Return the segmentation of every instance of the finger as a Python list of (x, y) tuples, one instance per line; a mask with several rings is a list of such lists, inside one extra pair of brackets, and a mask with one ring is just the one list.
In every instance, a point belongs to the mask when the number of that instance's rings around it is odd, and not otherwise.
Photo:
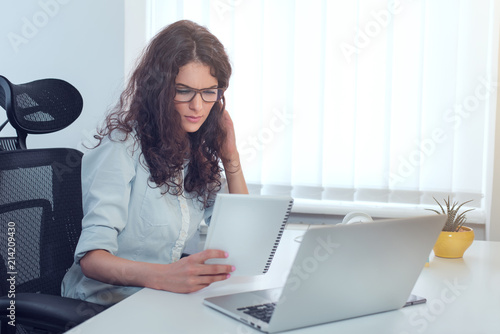
[(218, 276), (200, 276), (200, 282), (199, 280), (198, 284), (192, 285), (184, 292), (195, 292), (207, 287), (213, 283), (226, 280), (231, 276), (229, 275), (220, 275)]
[(222, 274), (206, 275), (199, 275), (190, 277), (187, 279), (185, 281), (187, 288), (184, 292), (192, 292), (197, 291), (205, 287), (206, 287), (215, 282), (222, 281), (227, 279), (232, 276), (226, 272)]
[(203, 265), (199, 273), (200, 276), (209, 276), (218, 275), (229, 274), (235, 270), (235, 267), (231, 265), (213, 264), (206, 264), (208, 265)]
[(201, 276), (199, 278), (199, 284), (197, 285), (202, 285), (207, 286), (215, 282), (222, 281), (223, 281), (229, 278), (231, 276), (227, 274), (223, 274), (221, 275)]
[(207, 260), (213, 258), (226, 258), (229, 256), (228, 255), (225, 251), (221, 250), (213, 249), (208, 249), (201, 252), (197, 253), (193, 255), (192, 256), (194, 260), (199, 263), (203, 263)]

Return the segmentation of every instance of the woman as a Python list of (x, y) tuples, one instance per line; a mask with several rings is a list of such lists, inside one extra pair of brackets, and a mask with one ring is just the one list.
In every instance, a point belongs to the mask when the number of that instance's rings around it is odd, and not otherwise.
[(221, 160), (223, 165), (229, 193), (248, 193), (237, 151), (233, 125), (225, 106), (223, 94), (228, 85), (231, 67), (222, 44), (206, 29), (190, 21), (179, 21), (162, 30), (147, 47), (117, 106), (106, 119), (105, 125), (98, 133), (99, 144), (84, 155), (82, 165), (83, 210), (82, 232), (75, 254), (75, 263), (63, 279), (62, 295), (107, 305), (115, 303), (144, 287), (183, 293), (196, 291), (214, 282), (227, 279), (235, 268), (229, 265), (211, 265), (203, 263), (208, 259), (228, 257), (222, 250), (208, 250), (181, 258), (185, 243), (196, 231), (202, 219), (209, 220), (214, 199), (223, 186)]

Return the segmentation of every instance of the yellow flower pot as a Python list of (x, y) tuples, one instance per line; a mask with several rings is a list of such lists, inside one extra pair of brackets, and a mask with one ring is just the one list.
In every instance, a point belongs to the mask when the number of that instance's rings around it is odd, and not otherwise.
[(468, 227), (462, 226), (461, 231), (459, 232), (451, 232), (443, 231), (441, 232), (433, 249), (436, 256), (446, 258), (461, 258), (466, 250), (472, 243), (474, 239), (474, 233), (473, 229)]

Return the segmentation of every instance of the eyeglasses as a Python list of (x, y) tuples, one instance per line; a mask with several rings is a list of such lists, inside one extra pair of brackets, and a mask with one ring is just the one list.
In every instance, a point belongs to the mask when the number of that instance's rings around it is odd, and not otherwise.
[(190, 102), (193, 100), (197, 93), (199, 93), (201, 97), (204, 102), (213, 103), (219, 101), (222, 97), (225, 89), (219, 88), (197, 89), (186, 87), (176, 87), (176, 94), (174, 98), (174, 102)]

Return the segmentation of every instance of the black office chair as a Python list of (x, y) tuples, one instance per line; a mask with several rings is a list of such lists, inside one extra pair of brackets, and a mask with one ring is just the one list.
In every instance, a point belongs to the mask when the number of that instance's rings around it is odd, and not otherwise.
[(6, 110), (8, 120), (0, 126), (0, 131), (9, 122), (17, 132), (17, 137), (0, 138), (0, 297), (0, 311), (1, 333), (58, 333), (63, 332), (102, 311), (105, 307), (95, 304), (61, 297), (61, 282), (66, 272), (73, 263), (73, 256), (81, 230), (82, 209), (81, 204), (81, 152), (71, 149), (26, 149), (26, 138), (28, 134), (50, 133), (63, 129), (75, 121), (82, 111), (83, 101), (77, 89), (65, 81), (56, 79), (45, 79), (19, 85), (13, 84), (0, 75), (0, 106)]
[(0, 76), (0, 106), (6, 110), (7, 115), (7, 119), (0, 127), (0, 132), (9, 122), (16, 131), (18, 137), (6, 137), (0, 138), (0, 151), (22, 149), (26, 149), (26, 138), (28, 134), (42, 134), (54, 132), (63, 129), (75, 121), (81, 113), (83, 106), (83, 100), (81, 95), (77, 89), (67, 82), (59, 79), (45, 79), (17, 85), (10, 82), (7, 78)]
[(73, 299), (61, 297), (61, 282), (65, 274), (73, 262), (73, 257), (81, 230), (82, 209), (81, 190), (81, 152), (73, 149), (53, 148), (49, 149), (32, 149), (0, 152), (0, 296), (0, 309), (1, 333), (28, 333), (42, 329), (50, 333), (58, 333), (63, 332), (102, 311), (104, 306)]

